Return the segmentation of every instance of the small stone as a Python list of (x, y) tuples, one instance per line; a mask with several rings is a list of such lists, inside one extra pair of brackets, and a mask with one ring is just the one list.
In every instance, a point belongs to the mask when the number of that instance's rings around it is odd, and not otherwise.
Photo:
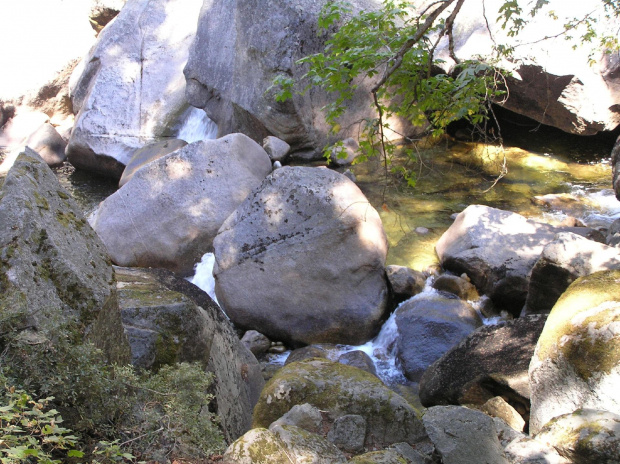
[(264, 353), (268, 351), (271, 346), (270, 340), (264, 335), (254, 330), (248, 330), (244, 335), (240, 341), (256, 356)]

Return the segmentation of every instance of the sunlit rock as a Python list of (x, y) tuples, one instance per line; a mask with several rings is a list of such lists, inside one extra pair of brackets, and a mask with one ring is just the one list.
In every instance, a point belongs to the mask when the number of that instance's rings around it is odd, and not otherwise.
[(572, 283), (552, 309), (538, 342), (530, 365), (529, 374), (531, 390), (531, 414), (530, 431), (535, 434), (550, 420), (558, 416), (569, 413), (581, 408), (600, 409), (620, 414), (620, 394), (618, 390), (620, 383), (620, 284), (620, 270), (598, 272), (578, 279)]
[(273, 172), (237, 209), (223, 224), (214, 241), (216, 263), (214, 270), (218, 300), (233, 322), (242, 328), (257, 330), (272, 339), (301, 344), (324, 343), (339, 343), (358, 344), (367, 341), (378, 332), (387, 306), (388, 293), (384, 267), (387, 251), (387, 241), (379, 215), (356, 185), (344, 176), (332, 170), (306, 167), (284, 167)]
[(90, 222), (105, 244), (113, 261), (118, 265), (136, 267), (163, 267), (184, 275), (192, 274), (194, 265), (207, 252), (212, 250), (212, 241), (223, 222), (272, 169), (268, 155), (258, 144), (242, 134), (232, 134), (223, 138), (190, 144), (175, 152), (151, 162), (136, 172), (130, 181), (101, 204)]
[(124, 168), (135, 150), (160, 138), (176, 136), (175, 129), (188, 104), (185, 98), (185, 80), (182, 73), (196, 30), (196, 24), (202, 0), (129, 0), (112, 23), (102, 31), (95, 46), (74, 73), (71, 94), (76, 121), (67, 150), (69, 161), (76, 167), (97, 172), (110, 177), (120, 178)]

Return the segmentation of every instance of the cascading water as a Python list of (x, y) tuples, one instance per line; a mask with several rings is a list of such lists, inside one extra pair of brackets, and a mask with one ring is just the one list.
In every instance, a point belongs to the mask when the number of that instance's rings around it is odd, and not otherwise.
[(207, 115), (202, 109), (193, 107), (190, 106), (183, 114), (180, 119), (182, 122), (178, 130), (176, 137), (189, 143), (191, 143), (208, 139), (216, 139), (218, 127)]
[(208, 294), (215, 303), (219, 304), (215, 292), (215, 282), (213, 276), (213, 269), (215, 262), (215, 258), (213, 253), (205, 253), (201, 260), (195, 267), (195, 273), (193, 277), (187, 280), (200, 288)]

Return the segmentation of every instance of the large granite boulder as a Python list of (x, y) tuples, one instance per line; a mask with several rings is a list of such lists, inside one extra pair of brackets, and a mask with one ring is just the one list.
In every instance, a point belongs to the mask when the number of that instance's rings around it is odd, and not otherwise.
[(128, 346), (120, 322), (114, 273), (104, 245), (89, 225), (75, 202), (43, 160), (27, 147), (8, 173), (0, 191), (0, 308), (3, 332), (18, 329), (44, 338), (62, 324), (79, 334), (78, 340), (88, 336), (110, 359), (125, 362), (128, 358)]
[(139, 169), (150, 162), (167, 155), (187, 145), (186, 141), (179, 139), (168, 139), (148, 144), (135, 151), (127, 164), (119, 181), (119, 187), (121, 187), (127, 183)]
[(529, 374), (531, 390), (531, 414), (530, 431), (535, 434), (549, 421), (555, 417), (583, 408), (606, 410), (620, 415), (620, 395), (617, 388), (620, 383), (620, 333), (618, 329), (620, 322), (620, 270), (598, 272), (575, 280), (558, 301), (549, 315), (530, 364)]
[(118, 265), (134, 267), (163, 267), (184, 275), (192, 274), (194, 266), (205, 253), (212, 250), (212, 242), (223, 222), (247, 196), (271, 171), (271, 163), (267, 154), (258, 144), (242, 134), (232, 134), (220, 139), (192, 143), (171, 154), (153, 161), (136, 172), (128, 183), (101, 203), (95, 214), (90, 220), (94, 228), (105, 244), (113, 261)]
[(528, 378), (528, 368), (539, 336), (543, 329), (546, 319), (546, 315), (532, 315), (493, 325), (480, 327), (443, 356), (427, 369), (420, 382), (420, 398), (423, 405), (427, 406), (453, 404), (482, 404), (496, 396), (502, 396), (524, 415), (529, 411), (530, 392)]
[(604, 14), (604, 2), (577, 2), (567, 9), (563, 0), (536, 3), (543, 8), (532, 18), (528, 14), (532, 6), (518, 4), (523, 10), (521, 15), (526, 21), (523, 28), (513, 37), (509, 36), (510, 27), (502, 28), (502, 21), (496, 21), (500, 7), (506, 3), (502, 0), (489, 0), (468, 5), (460, 11), (455, 21), (452, 35), (454, 42), (449, 47), (447, 36), (443, 39), (436, 52), (436, 56), (445, 61), (440, 65), (449, 73), (457, 65), (451, 57), (451, 53), (461, 60), (475, 59), (479, 56), (488, 56), (497, 45), (513, 47), (512, 56), (500, 60), (499, 66), (510, 71), (506, 78), (506, 84), (509, 90), (508, 95), (502, 97), (502, 105), (507, 109), (526, 116), (546, 125), (554, 126), (566, 132), (583, 135), (592, 135), (602, 131), (612, 131), (620, 122), (620, 112), (617, 107), (620, 102), (620, 61), (617, 55), (601, 50), (597, 40), (588, 43), (580, 39), (583, 30), (570, 32), (571, 40), (567, 40), (564, 25), (574, 18), (594, 17), (593, 29), (601, 36), (617, 36), (615, 29), (617, 20), (612, 14), (608, 19)]
[(379, 379), (371, 374), (356, 368), (319, 358), (314, 358), (284, 366), (265, 386), (254, 412), (253, 427), (267, 427), (286, 413), (294, 406), (308, 403), (328, 413), (328, 417), (333, 421), (342, 416), (354, 414), (364, 417), (366, 421), (365, 447), (383, 447), (394, 443), (403, 442), (413, 444), (424, 438), (425, 434), (417, 412), (407, 401), (384, 385)]
[(301, 344), (330, 343), (360, 344), (368, 340), (378, 332), (387, 306), (388, 291), (384, 268), (388, 245), (380, 217), (357, 186), (342, 174), (324, 168), (284, 167), (273, 172), (237, 209), (223, 224), (214, 241), (216, 293), (219, 301), (232, 321), (241, 328), (257, 330), (272, 339)]
[(396, 355), (403, 369), (405, 376), (412, 381), (419, 381), (427, 368), (447, 351), (458, 343), (482, 324), (480, 317), (473, 307), (464, 301), (439, 295), (423, 297), (415, 297), (401, 304), (396, 312), (396, 322), (398, 333), (396, 344)]
[[(305, 68), (295, 64), (298, 59), (323, 50), (327, 36), (318, 32), (318, 15), (325, 2), (313, 0), (303, 0), (293, 3), (286, 0), (220, 0), (206, 3), (200, 14), (197, 34), (184, 72), (187, 79), (187, 99), (193, 106), (204, 108), (210, 118), (218, 124), (220, 136), (232, 132), (243, 132), (259, 142), (269, 135), (278, 137), (291, 145), (291, 156), (306, 158), (321, 158), (323, 147), (336, 141), (326, 122), (322, 108), (333, 100), (322, 91), (313, 89), (303, 95), (297, 92), (306, 86), (306, 82), (298, 82), (291, 100), (277, 103), (272, 85), (275, 77), (284, 76), (299, 80), (305, 72)], [(347, 112), (338, 120), (342, 130), (337, 139), (357, 136), (360, 128), (358, 124), (366, 118), (374, 117), (370, 81), (356, 83), (360, 86), (353, 90), (354, 96), (347, 106)], [(376, 0), (355, 0), (351, 2), (353, 11), (378, 9), (382, 3)], [(400, 130), (399, 121), (393, 121), (392, 128)], [(266, 11), (270, 14), (256, 15), (256, 11)]]
[(131, 347), (132, 363), (137, 367), (158, 369), (161, 365), (179, 362), (200, 362), (209, 371), (214, 373), (214, 394), (217, 411), (226, 440), (231, 442), (250, 429), (253, 408), (257, 401), (264, 384), (260, 366), (255, 357), (240, 341), (234, 329), (220, 309), (205, 292), (189, 282), (164, 269), (117, 268), (118, 292), (123, 325)]
[(135, 150), (150, 142), (177, 135), (181, 116), (188, 107), (185, 97), (185, 80), (182, 73), (196, 30), (196, 21), (202, 4), (202, 0), (128, 0), (112, 24), (100, 33), (97, 43), (76, 70), (72, 79), (71, 96), (76, 119), (67, 150), (68, 159), (76, 167), (97, 172), (110, 177), (120, 178), (124, 168)]
[(598, 271), (616, 269), (620, 268), (620, 250), (572, 233), (559, 233), (553, 241), (546, 245), (540, 257), (534, 266), (531, 273), (528, 293), (524, 310), (525, 314), (542, 313), (549, 313), (558, 299), (571, 283), (579, 277), (588, 275)]
[(552, 241), (558, 232), (569, 231), (585, 235), (589, 229), (579, 228), (561, 228), (529, 220), (519, 214), (480, 205), (471, 205), (458, 215), (453, 223), (436, 244), (436, 251), (443, 267), (459, 275), (466, 273), (476, 287), (483, 293), (490, 297), (499, 308), (508, 310), (517, 316), (521, 311), (527, 295), (530, 273), (545, 246)]

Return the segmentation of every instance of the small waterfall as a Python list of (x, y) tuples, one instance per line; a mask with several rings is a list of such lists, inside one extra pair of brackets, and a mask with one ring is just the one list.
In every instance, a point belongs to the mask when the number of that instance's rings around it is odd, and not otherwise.
[(216, 139), (218, 127), (207, 115), (202, 109), (193, 107), (190, 106), (183, 114), (180, 119), (182, 122), (178, 130), (176, 137), (185, 141), (191, 143), (208, 139)]
[(215, 284), (213, 273), (213, 269), (215, 262), (214, 253), (205, 253), (201, 260), (195, 267), (195, 273), (193, 277), (187, 280), (200, 288), (208, 294), (215, 303), (219, 304), (214, 290)]

